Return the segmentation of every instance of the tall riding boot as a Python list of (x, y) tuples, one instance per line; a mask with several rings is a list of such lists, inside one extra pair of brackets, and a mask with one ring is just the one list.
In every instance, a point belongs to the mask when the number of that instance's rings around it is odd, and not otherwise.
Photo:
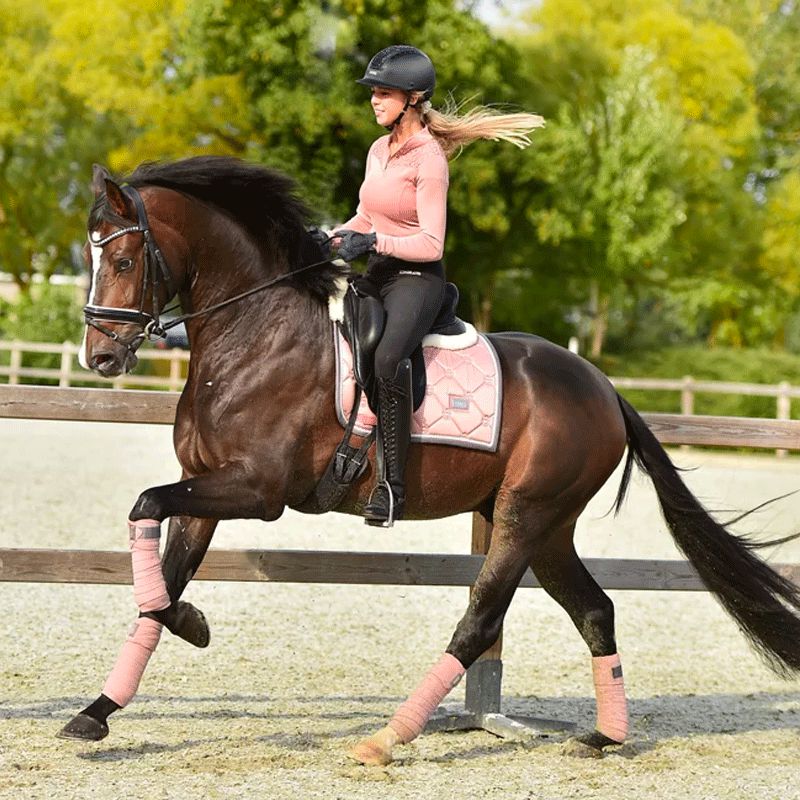
[(402, 518), (405, 504), (405, 468), (410, 440), (412, 406), (411, 359), (404, 359), (399, 363), (393, 378), (377, 378), (378, 411), (376, 463), (377, 469), (377, 483), (364, 510), (366, 524), (390, 527), (394, 521)]

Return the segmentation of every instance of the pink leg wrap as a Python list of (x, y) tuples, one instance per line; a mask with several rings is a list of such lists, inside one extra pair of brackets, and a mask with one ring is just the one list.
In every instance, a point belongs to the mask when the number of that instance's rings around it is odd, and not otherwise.
[(134, 596), (140, 611), (157, 611), (168, 607), (170, 602), (162, 572), (159, 553), (160, 531), (160, 524), (157, 520), (144, 519), (129, 523), (129, 542), (132, 555), (132, 566), (134, 586)]
[(137, 692), (140, 681), (147, 664), (159, 641), (162, 629), (161, 624), (149, 618), (141, 617), (133, 624), (126, 641), (123, 645), (115, 665), (105, 683), (101, 692), (122, 707), (126, 706)]
[(609, 738), (620, 743), (625, 740), (628, 730), (628, 716), (621, 663), (618, 653), (609, 656), (593, 657), (592, 666), (597, 708), (596, 729)]
[(398, 735), (403, 743), (408, 743), (418, 736), (438, 705), (459, 681), (466, 671), (463, 665), (452, 655), (445, 653), (438, 662), (429, 672), (407, 701), (402, 704), (388, 724)]

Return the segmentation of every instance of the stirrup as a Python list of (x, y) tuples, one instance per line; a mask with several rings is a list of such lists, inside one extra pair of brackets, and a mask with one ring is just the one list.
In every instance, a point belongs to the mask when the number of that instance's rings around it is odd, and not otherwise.
[[(392, 527), (395, 521), (395, 515), (396, 507), (394, 494), (388, 481), (385, 480), (375, 485), (371, 492), (364, 508), (365, 512), (364, 516), (365, 524), (372, 526), (388, 528)], [(374, 493), (384, 488), (388, 496), (388, 516), (384, 518), (383, 516), (368, 516), (367, 509), (373, 501)]]

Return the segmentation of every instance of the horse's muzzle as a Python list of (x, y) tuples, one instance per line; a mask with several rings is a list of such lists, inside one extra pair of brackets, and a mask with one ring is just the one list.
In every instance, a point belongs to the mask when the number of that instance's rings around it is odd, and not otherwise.
[(91, 370), (100, 375), (107, 378), (112, 378), (128, 372), (134, 369), (138, 362), (138, 358), (131, 351), (123, 350), (121, 354), (108, 349), (101, 349), (94, 353), (89, 361), (89, 366)]

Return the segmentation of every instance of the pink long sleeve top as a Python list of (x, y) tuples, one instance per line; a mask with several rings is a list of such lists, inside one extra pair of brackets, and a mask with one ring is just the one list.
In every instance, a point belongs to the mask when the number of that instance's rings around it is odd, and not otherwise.
[(447, 192), (449, 183), (448, 163), (442, 148), (426, 127), (407, 140), (394, 154), (390, 155), (389, 144), (390, 135), (382, 136), (374, 142), (368, 154), (364, 180), (360, 189), (356, 215), (340, 227), (364, 233), (376, 232), (376, 252), (412, 262), (436, 261), (443, 256), (446, 225)]

